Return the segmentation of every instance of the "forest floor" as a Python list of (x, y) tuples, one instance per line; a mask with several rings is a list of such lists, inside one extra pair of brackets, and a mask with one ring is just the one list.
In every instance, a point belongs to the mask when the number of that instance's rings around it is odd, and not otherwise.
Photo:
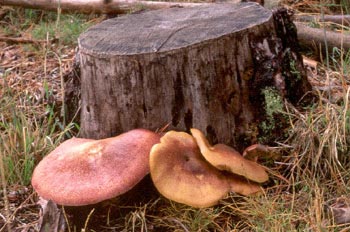
[[(290, 122), (290, 129), (286, 138), (273, 144), (280, 148), (282, 156), (273, 162), (264, 163), (274, 174), (266, 185), (264, 195), (256, 197), (243, 197), (233, 193), (222, 200), (218, 206), (202, 209), (197, 209), (172, 202), (158, 195), (154, 189), (137, 201), (132, 198), (124, 197), (116, 201), (105, 202), (92, 211), (89, 210), (82, 215), (86, 227), (92, 231), (350, 231), (350, 224), (336, 224), (337, 217), (344, 216), (350, 222), (350, 158), (349, 154), (350, 132), (350, 51), (334, 49), (326, 56), (312, 49), (303, 50), (309, 80), (318, 99), (312, 106), (297, 110), (286, 104), (282, 113), (288, 117)], [(72, 14), (59, 16), (58, 13), (1, 6), (0, 11), (0, 162), (1, 183), (0, 192), (0, 231), (38, 231), (38, 224), (42, 218), (42, 203), (30, 184), (31, 175), (34, 167), (42, 158), (65, 139), (74, 136), (79, 129), (79, 125), (71, 122), (66, 122), (62, 108), (63, 85), (65, 77), (72, 71), (74, 62), (78, 36), (88, 27), (105, 19), (105, 16)], [(324, 1), (300, 0), (284, 0), (281, 4), (294, 10), (298, 14), (349, 14), (350, 9), (346, 1)], [(335, 25), (328, 26), (335, 30), (342, 28), (345, 34), (350, 32), (350, 27)], [(312, 26), (323, 27), (316, 22), (311, 22)], [(151, 183), (146, 179), (141, 185)]]

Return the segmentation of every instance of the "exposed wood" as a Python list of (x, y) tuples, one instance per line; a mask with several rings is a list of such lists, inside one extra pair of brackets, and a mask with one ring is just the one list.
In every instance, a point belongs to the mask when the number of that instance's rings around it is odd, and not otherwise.
[[(302, 97), (307, 101), (311, 100), (309, 93), (306, 97), (305, 93), (307, 93), (310, 91), (311, 87), (306, 77), (307, 75), (303, 65), (303, 59), (300, 53), (300, 48), (297, 36), (297, 29), (295, 25), (292, 21), (293, 11), (285, 8), (279, 8), (274, 11), (274, 19), (277, 36), (281, 41), (284, 52), (281, 57), (272, 57), (273, 63), (279, 63), (275, 69), (276, 75), (282, 76), (285, 80), (285, 83), (289, 83), (285, 86), (284, 90), (280, 90), (280, 92), (285, 92), (287, 98), (294, 104), (298, 104), (300, 100), (300, 97)], [(265, 68), (266, 72), (267, 73), (271, 72), (268, 64)], [(265, 66), (258, 65), (260, 69)], [(257, 57), (255, 54), (255, 60)], [(299, 80), (295, 80), (296, 77)]]
[(275, 87), (288, 100), (295, 91), (293, 98), (299, 99), (305, 92), (297, 96), (301, 90), (308, 90), (296, 83), (306, 79), (303, 70), (299, 70), (299, 77), (291, 76), (283, 76), (285, 63), (292, 63), (286, 57), (290, 48), (283, 45), (275, 30), (275, 23), (272, 12), (254, 3), (235, 4), (216, 4), (192, 8), (176, 8), (145, 12), (111, 19), (93, 27), (79, 37), (79, 42), (81, 73), (81, 136), (89, 138), (100, 138), (109, 137), (139, 127), (156, 130), (170, 123), (169, 129), (188, 131), (192, 126), (204, 131), (212, 143), (220, 142), (234, 146), (240, 150), (258, 139), (259, 123), (264, 117), (264, 101), (262, 90), (267, 87)]
[(134, 10), (149, 9), (158, 9), (176, 7), (190, 7), (199, 5), (211, 4), (209, 3), (201, 3), (179, 2), (172, 2), (129, 0), (64, 0), (0, 0), (0, 5), (19, 6), (27, 8), (31, 8), (47, 10), (57, 10), (58, 7), (63, 11), (75, 11), (85, 13), (110, 13), (117, 14), (126, 13)]
[(304, 22), (330, 22), (346, 26), (350, 26), (350, 15), (309, 15), (296, 15), (296, 20)]
[(302, 23), (296, 22), (295, 25), (297, 26), (298, 36), (299, 41), (302, 45), (310, 47), (324, 52), (326, 47), (325, 45), (327, 42), (327, 46), (330, 51), (335, 47), (342, 48), (346, 50), (350, 49), (350, 36), (349, 34), (330, 31), (325, 29), (313, 28), (306, 25)]

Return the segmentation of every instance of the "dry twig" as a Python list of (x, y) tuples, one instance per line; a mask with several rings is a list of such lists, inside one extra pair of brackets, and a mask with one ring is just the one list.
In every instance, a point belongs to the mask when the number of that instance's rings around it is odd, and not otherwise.
[(57, 39), (50, 40), (52, 41), (43, 40), (39, 40), (24, 38), (19, 37), (19, 38), (12, 37), (8, 37), (0, 36), (0, 41), (10, 43), (22, 44), (25, 43), (32, 43), (37, 44), (51, 42), (53, 42)]

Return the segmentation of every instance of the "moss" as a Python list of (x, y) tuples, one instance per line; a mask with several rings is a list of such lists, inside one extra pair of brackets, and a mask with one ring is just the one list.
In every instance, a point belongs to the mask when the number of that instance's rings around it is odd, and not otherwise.
[(259, 126), (260, 134), (259, 138), (259, 142), (266, 143), (272, 143), (276, 138), (285, 137), (283, 132), (286, 127), (286, 119), (283, 113), (284, 111), (284, 106), (283, 99), (275, 88), (271, 87), (267, 87), (261, 91), (264, 98), (265, 120), (262, 121)]
[(269, 120), (273, 120), (273, 116), (274, 114), (283, 112), (284, 107), (282, 97), (281, 97), (276, 89), (272, 87), (268, 87), (264, 89), (263, 88), (262, 94), (263, 92), (265, 103), (265, 108), (267, 116), (271, 119)]

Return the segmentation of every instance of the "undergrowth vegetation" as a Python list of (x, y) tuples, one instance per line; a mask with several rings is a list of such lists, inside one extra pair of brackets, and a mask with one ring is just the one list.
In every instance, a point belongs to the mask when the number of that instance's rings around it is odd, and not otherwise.
[(92, 23), (87, 16), (76, 14), (72, 15), (66, 14), (58, 14), (55, 12), (48, 12), (30, 9), (10, 8), (4, 17), (2, 30), (6, 31), (6, 35), (20, 36), (27, 35), (35, 39), (42, 40), (50, 40), (57, 39), (61, 43), (67, 45), (73, 45), (77, 43), (77, 39), (80, 34), (92, 24)]
[[(0, 101), (0, 113), (1, 111), (0, 126), (1, 133), (0, 142), (0, 146), (3, 157), (4, 167), (3, 171), (7, 177), (8, 184), (16, 184), (29, 185), (35, 161), (42, 159), (43, 155), (55, 147), (70, 128), (64, 128), (55, 110), (55, 104), (43, 106), (43, 109), (37, 109), (37, 104), (33, 103), (29, 96), (25, 93), (15, 93), (9, 88), (5, 88)], [(3, 79), (6, 81), (6, 77)]]
[[(272, 128), (274, 123), (272, 115), (276, 113), (282, 114), (290, 125), (283, 141), (275, 141), (282, 155), (277, 161), (266, 163), (272, 180), (264, 186), (265, 191), (262, 195), (254, 197), (243, 197), (232, 193), (217, 206), (204, 209), (196, 209), (169, 201), (159, 196), (152, 197), (145, 203), (138, 205), (113, 204), (109, 206), (107, 214), (101, 216), (94, 212), (89, 225), (95, 231), (348, 231), (350, 224), (336, 225), (329, 207), (340, 202), (350, 204), (350, 157), (350, 98), (350, 51), (335, 49), (326, 56), (305, 51), (306, 55), (320, 61), (317, 67), (309, 68), (309, 79), (313, 87), (314, 103), (304, 108), (296, 108), (287, 102), (282, 102), (269, 92), (265, 94), (268, 103), (266, 106), (271, 114), (271, 120), (264, 126)], [(101, 16), (63, 15), (51, 12), (2, 7), (0, 11), (0, 36), (27, 37), (41, 42), (21, 45), (16, 45), (1, 43), (0, 62), (0, 160), (0, 169), (2, 180), (0, 195), (3, 199), (0, 203), (0, 231), (10, 228), (6, 221), (15, 221), (24, 207), (22, 203), (30, 199), (33, 203), (36, 198), (34, 193), (21, 200), (9, 199), (8, 194), (17, 186), (30, 186), (30, 181), (34, 166), (49, 152), (65, 139), (72, 137), (79, 126), (64, 119), (64, 108), (62, 108), (62, 80), (64, 74), (70, 70), (74, 58), (74, 49), (79, 34), (95, 22), (101, 21)], [(284, 3), (298, 12), (331, 13), (350, 13), (350, 6), (347, 0), (331, 1), (285, 0)], [(33, 225), (31, 231), (35, 231), (39, 211), (35, 209), (23, 215), (37, 216), (24, 222)], [(347, 34), (350, 28), (343, 27)]]

